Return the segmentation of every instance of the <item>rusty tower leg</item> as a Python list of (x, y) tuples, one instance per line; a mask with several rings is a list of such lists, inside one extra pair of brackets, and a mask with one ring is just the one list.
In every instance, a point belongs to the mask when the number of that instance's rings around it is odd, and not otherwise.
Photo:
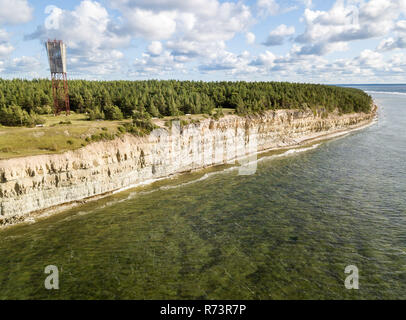
[(60, 114), (64, 110), (67, 116), (70, 112), (69, 99), (68, 87), (67, 78), (67, 73), (51, 73), (52, 83), (52, 89), (54, 105), (54, 112), (55, 116)]

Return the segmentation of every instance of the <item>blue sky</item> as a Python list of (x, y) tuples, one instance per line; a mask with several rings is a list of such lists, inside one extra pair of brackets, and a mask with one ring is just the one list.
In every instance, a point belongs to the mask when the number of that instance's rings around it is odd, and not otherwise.
[(64, 40), (68, 48), (68, 78), (73, 79), (154, 79), (280, 81), (331, 83), (406, 83), (406, 0), (239, 0), (108, 0), (90, 1), (0, 0), (0, 78), (39, 78), (49, 77), (46, 53), (43, 43), (48, 38)]

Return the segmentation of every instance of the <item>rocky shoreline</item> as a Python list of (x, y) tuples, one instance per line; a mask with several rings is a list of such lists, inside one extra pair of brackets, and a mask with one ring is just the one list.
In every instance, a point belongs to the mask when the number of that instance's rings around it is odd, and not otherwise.
[(133, 187), (137, 185), (176, 174), (232, 162), (236, 159), (270, 150), (293, 147), (328, 138), (341, 133), (358, 129), (370, 124), (376, 116), (376, 105), (369, 114), (362, 113), (345, 114), (331, 113), (327, 115), (321, 113), (314, 113), (310, 110), (286, 110), (268, 111), (260, 115), (252, 115), (244, 117), (229, 115), (217, 120), (207, 119), (184, 126), (174, 122), (171, 129), (156, 129), (148, 137), (136, 137), (128, 134), (114, 140), (93, 143), (80, 149), (60, 154), (42, 155), (4, 160), (0, 160), (0, 225), (5, 226), (30, 221), (33, 217), (49, 215), (91, 199), (96, 199), (122, 189)]

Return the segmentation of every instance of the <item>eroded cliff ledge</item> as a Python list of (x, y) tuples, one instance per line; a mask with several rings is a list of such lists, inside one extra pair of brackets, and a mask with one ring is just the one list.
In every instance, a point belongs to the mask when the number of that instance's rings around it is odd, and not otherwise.
[(182, 127), (174, 124), (170, 130), (164, 129), (155, 130), (149, 137), (135, 137), (131, 135), (125, 135), (112, 141), (97, 142), (77, 150), (59, 154), (44, 155), (4, 160), (0, 160), (0, 224), (4, 225), (23, 221), (29, 217), (30, 213), (66, 203), (82, 200), (143, 182), (147, 180), (161, 178), (173, 174), (225, 163), (245, 155), (270, 149), (297, 145), (307, 140), (345, 129), (350, 129), (365, 125), (373, 120), (375, 112), (368, 114), (363, 113), (339, 115), (335, 113), (324, 117), (311, 111), (280, 110), (268, 111), (262, 115), (242, 117), (234, 116), (226, 116), (217, 121), (209, 119)]

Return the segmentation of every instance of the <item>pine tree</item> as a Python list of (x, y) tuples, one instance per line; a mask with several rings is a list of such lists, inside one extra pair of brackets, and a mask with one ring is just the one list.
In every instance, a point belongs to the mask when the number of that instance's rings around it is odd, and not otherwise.
[(148, 106), (147, 111), (148, 113), (154, 117), (158, 117), (159, 115), (159, 111), (156, 107), (152, 98)]

